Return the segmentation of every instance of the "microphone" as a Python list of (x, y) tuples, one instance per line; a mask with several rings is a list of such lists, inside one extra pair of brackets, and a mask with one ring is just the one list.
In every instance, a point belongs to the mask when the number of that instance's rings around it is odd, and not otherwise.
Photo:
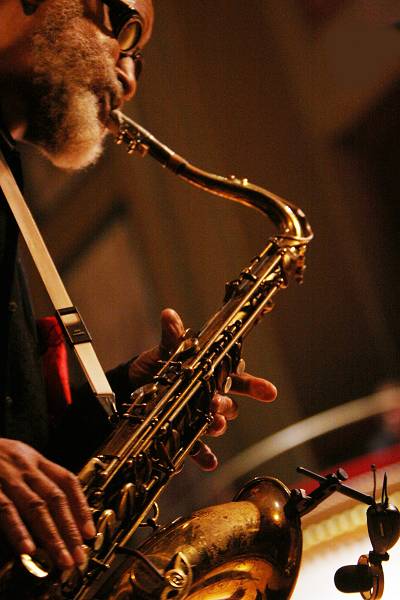
[(372, 570), (368, 564), (359, 564), (357, 565), (347, 565), (340, 568), (335, 572), (334, 581), (335, 585), (338, 590), (344, 593), (352, 593), (369, 591), (373, 586), (373, 575)]

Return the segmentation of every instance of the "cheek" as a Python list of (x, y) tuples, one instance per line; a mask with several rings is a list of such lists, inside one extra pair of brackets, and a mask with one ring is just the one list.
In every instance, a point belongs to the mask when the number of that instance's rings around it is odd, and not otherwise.
[(78, 84), (86, 82), (87, 85), (97, 87), (112, 86), (116, 85), (118, 72), (117, 68), (117, 64), (119, 57), (119, 46), (117, 41), (104, 33), (92, 22), (84, 20), (76, 24), (75, 30), (66, 42), (65, 55), (71, 57), (70, 80), (75, 79)]
[(105, 30), (101, 29), (98, 25), (89, 19), (79, 19), (74, 24), (73, 29), (78, 47), (78, 51), (85, 52), (81, 55), (84, 60), (88, 58), (96, 56), (98, 62), (102, 61), (106, 55), (108, 60), (115, 64), (118, 59), (120, 50), (118, 42)]

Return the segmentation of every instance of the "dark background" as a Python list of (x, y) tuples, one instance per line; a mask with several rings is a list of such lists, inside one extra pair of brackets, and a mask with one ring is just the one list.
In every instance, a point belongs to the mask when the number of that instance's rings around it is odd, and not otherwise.
[[(273, 406), (257, 405), (249, 399), (240, 399), (241, 415), (228, 434), (215, 444), (229, 474), (229, 460), (254, 443), (299, 420), (374, 392), (382, 383), (399, 379), (399, 209), (398, 186), (400, 125), (399, 114), (400, 32), (393, 26), (398, 16), (395, 2), (352, 1), (335, 2), (240, 0), (155, 0), (156, 23), (153, 41), (145, 51), (146, 63), (139, 94), (127, 111), (159, 138), (198, 165), (218, 173), (242, 175), (299, 205), (306, 212), (316, 235), (310, 247), (305, 282), (301, 289), (294, 284), (276, 297), (276, 307), (245, 343), (248, 368), (276, 382), (280, 395)], [(157, 342), (158, 314), (164, 306), (173, 306), (182, 314), (187, 325), (198, 329), (221, 305), (225, 280), (233, 278), (265, 244), (274, 228), (255, 212), (210, 197), (179, 182), (150, 161), (129, 157), (111, 142), (97, 166), (73, 175), (57, 171), (31, 151), (24, 151), (29, 199), (72, 294), (94, 336), (101, 360), (106, 368)], [(271, 473), (290, 483), (295, 479), (295, 465), (302, 463), (320, 469), (364, 453), (379, 422), (375, 420), (304, 445), (263, 465), (262, 455), (255, 469), (244, 461), (240, 479), (248, 477), (248, 472)], [(176, 510), (189, 509), (214, 499), (219, 475), (203, 475), (190, 467), (174, 488), (180, 491)], [(48, 311), (44, 299), (38, 301), (38, 313)]]

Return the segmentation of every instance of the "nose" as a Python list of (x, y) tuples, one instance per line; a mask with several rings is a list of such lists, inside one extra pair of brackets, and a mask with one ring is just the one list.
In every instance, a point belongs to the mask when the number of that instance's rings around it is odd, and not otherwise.
[(124, 102), (131, 100), (134, 96), (136, 92), (137, 88), (137, 81), (135, 75), (135, 69), (133, 61), (129, 56), (120, 56), (118, 60), (116, 65), (117, 75), (118, 79), (122, 85), (123, 90), (122, 97)]

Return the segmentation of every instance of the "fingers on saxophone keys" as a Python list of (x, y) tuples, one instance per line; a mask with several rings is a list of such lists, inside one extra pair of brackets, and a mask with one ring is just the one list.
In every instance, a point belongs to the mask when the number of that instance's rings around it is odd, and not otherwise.
[(216, 469), (218, 465), (218, 461), (216, 456), (213, 452), (210, 447), (203, 442), (198, 440), (195, 444), (190, 454), (192, 458), (199, 466), (202, 470), (207, 471), (212, 471)]
[(82, 549), (81, 551), (82, 538), (70, 510), (66, 496), (58, 486), (40, 473), (31, 474), (27, 480), (28, 485), (19, 483), (18, 489), (14, 489), (13, 496), (15, 504), (21, 516), (27, 525), (37, 543), (47, 551), (59, 567), (63, 569), (83, 562)]
[[(40, 462), (40, 469), (32, 469), (24, 475), (23, 479), (12, 483), (5, 484), (5, 492), (12, 502), (19, 518), (25, 523), (27, 528), (39, 546), (48, 552), (58, 566), (63, 569), (71, 567), (74, 563), (81, 566), (85, 561), (85, 557), (82, 547), (82, 538), (85, 528), (92, 528), (90, 533), (93, 538), (95, 531), (85, 499), (75, 476), (59, 466), (43, 458)], [(31, 548), (28, 553), (32, 552)]]
[(15, 551), (18, 554), (30, 554), (35, 553), (36, 547), (14, 504), (3, 491), (0, 490), (0, 530), (2, 531), (10, 545)]
[(79, 525), (82, 515), (73, 510), (78, 507), (75, 507), (72, 501), (75, 499), (72, 495), (72, 488), (76, 479), (74, 475), (63, 469), (57, 465), (52, 465), (53, 468), (60, 471), (60, 482), (55, 475), (52, 480), (41, 474), (34, 479), (29, 481), (32, 489), (37, 493), (39, 497), (45, 499), (48, 511), (54, 521), (55, 525), (73, 560), (78, 565), (83, 564), (86, 559), (82, 547), (83, 540)]
[(218, 437), (223, 435), (227, 429), (227, 422), (226, 418), (222, 415), (218, 414), (213, 414), (213, 420), (210, 424), (207, 429), (207, 435), (214, 437)]
[(238, 414), (238, 407), (236, 402), (231, 398), (227, 396), (223, 396), (219, 394), (215, 394), (211, 401), (210, 408), (213, 415), (213, 420), (210, 424), (207, 430), (207, 434), (214, 437), (218, 437), (222, 435), (226, 432), (228, 424), (227, 422), (236, 418)]
[(57, 484), (66, 495), (72, 514), (79, 529), (80, 533), (85, 540), (95, 537), (96, 533), (96, 529), (93, 521), (91, 512), (78, 479), (73, 473), (58, 465), (44, 459), (41, 468), (44, 473)]
[(211, 411), (214, 415), (218, 414), (224, 416), (226, 420), (230, 421), (236, 419), (238, 415), (238, 406), (237, 402), (228, 396), (221, 395), (219, 394), (215, 394), (211, 401), (210, 407)]
[[(59, 567), (66, 568), (73, 566), (74, 562), (70, 553), (61, 537), (53, 519), (48, 510), (48, 504), (49, 500), (46, 501), (36, 493), (23, 481), (19, 481), (8, 485), (5, 490), (7, 496), (11, 498), (15, 508), (18, 512), (19, 518), (25, 522), (27, 528), (37, 543), (47, 551)], [(9, 536), (14, 538), (14, 531), (10, 528)]]
[(174, 310), (170, 308), (166, 308), (161, 313), (161, 338), (160, 349), (169, 352), (175, 350), (180, 340), (185, 333), (185, 329), (180, 315)]
[(262, 402), (272, 402), (277, 397), (277, 389), (272, 383), (262, 378), (256, 377), (247, 373), (244, 373), (240, 375), (232, 374), (232, 386), (231, 391), (241, 395), (246, 395)]

